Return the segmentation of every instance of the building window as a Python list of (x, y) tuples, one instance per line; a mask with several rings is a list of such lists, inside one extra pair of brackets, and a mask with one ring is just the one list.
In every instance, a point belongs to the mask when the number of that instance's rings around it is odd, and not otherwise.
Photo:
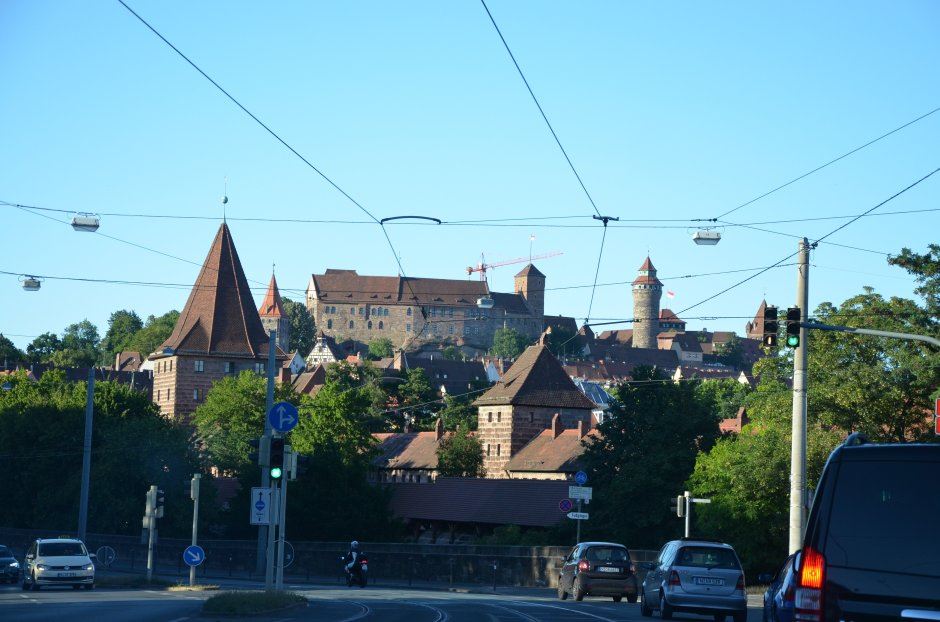
[(489, 444), (487, 444), (486, 449), (486, 455), (489, 456), (491, 455), (491, 445)]
[(204, 361), (200, 360), (195, 360), (194, 363), (194, 368), (195, 372), (204, 372)]
[(496, 455), (499, 456), (500, 456), (501, 450), (501, 445), (499, 444), (497, 444), (496, 451)]
[(497, 412), (497, 422), (501, 422), (501, 412)]
[(367, 329), (371, 330), (373, 327), (372, 321), (368, 321), (367, 324)]
[(354, 321), (350, 319), (348, 328), (353, 329), (354, 327)]
[(227, 362), (224, 362), (224, 373), (228, 374), (233, 373), (234, 373), (235, 369), (234, 363), (229, 361), (225, 361)]
[(157, 398), (158, 403), (160, 400), (161, 402), (161, 396), (162, 390), (158, 389)]
[(265, 372), (265, 364), (263, 363), (255, 363), (254, 366), (254, 371), (259, 374), (264, 374)]
[(493, 420), (493, 414), (492, 412), (488, 412), (487, 419), (488, 417), (488, 422), (490, 422), (490, 424)]
[(448, 333), (452, 335), (453, 334), (455, 329), (454, 324), (451, 323), (448, 328)]
[(406, 324), (406, 332), (411, 332), (412, 328), (410, 323)]
[(332, 329), (333, 325), (333, 323), (332, 319), (328, 319), (327, 322), (327, 327), (328, 329)]
[(389, 316), (390, 311), (387, 307), (385, 310), (384, 308), (383, 315), (385, 316)]
[(193, 399), (194, 401), (198, 401), (199, 399), (199, 389), (194, 389), (193, 392)]
[(533, 423), (534, 421), (534, 412), (529, 411), (529, 423)]
[(358, 310), (358, 314), (361, 315), (363, 315), (365, 311), (365, 308), (359, 308)]
[(170, 359), (169, 364), (169, 371), (173, 372), (173, 361), (174, 360)]
[(384, 330), (384, 323), (383, 321), (379, 321), (378, 324), (378, 329), (382, 330), (383, 328)]
[(408, 307), (406, 313), (407, 316), (412, 316), (412, 308)]

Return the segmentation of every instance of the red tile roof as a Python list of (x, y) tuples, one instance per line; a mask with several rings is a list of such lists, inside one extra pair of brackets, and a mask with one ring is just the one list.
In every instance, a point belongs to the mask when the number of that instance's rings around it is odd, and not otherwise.
[(740, 433), (743, 427), (749, 423), (750, 419), (746, 411), (745, 407), (741, 406), (735, 416), (735, 417), (722, 420), (719, 425), (721, 433)]
[(656, 275), (656, 270), (648, 256), (647, 256), (646, 260), (639, 269), (640, 274), (633, 282), (634, 285), (639, 284), (644, 284), (663, 285)]
[(542, 432), (513, 455), (506, 468), (509, 472), (536, 472), (573, 473), (580, 470), (579, 459), (586, 449), (581, 440), (589, 441), (597, 437), (596, 429), (591, 431), (582, 439), (578, 429), (565, 429), (555, 438), (552, 429), (547, 429)]
[(437, 450), (440, 443), (436, 432), (400, 433), (376, 433), (372, 435), (379, 441), (378, 449), (379, 455), (371, 461), (374, 466), (387, 469), (419, 469), (436, 470), (438, 466)]
[(644, 262), (639, 269), (639, 271), (655, 271), (655, 267), (653, 265), (649, 256), (647, 256)]
[(416, 484), (408, 483), (391, 486), (392, 496), (390, 506), (393, 513), (401, 518), (456, 523), (550, 527), (565, 519), (565, 514), (558, 510), (559, 500), (567, 498), (569, 482), (564, 480), (493, 479), (480, 478), (438, 478), (432, 483)]
[(259, 315), (262, 317), (275, 317), (279, 318), (287, 315), (282, 306), (282, 300), (276, 282), (275, 276), (272, 274), (268, 289), (259, 309)]
[(475, 401), (473, 405), (522, 405), (593, 410), (597, 406), (578, 389), (559, 362), (545, 345), (534, 345), (528, 347), (505, 373), (500, 381)]
[(683, 322), (672, 310), (667, 308), (663, 308), (660, 312), (659, 319), (666, 321), (676, 321)]
[(267, 354), (268, 337), (262, 325), (227, 224), (223, 223), (219, 229), (184, 308), (170, 337), (162, 344), (161, 348), (171, 348), (178, 353), (211, 354), (257, 357)]

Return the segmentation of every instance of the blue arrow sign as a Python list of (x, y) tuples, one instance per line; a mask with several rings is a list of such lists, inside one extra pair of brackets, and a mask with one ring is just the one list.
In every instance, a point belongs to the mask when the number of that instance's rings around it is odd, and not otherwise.
[(184, 550), (183, 555), (183, 559), (186, 564), (190, 566), (198, 566), (205, 560), (205, 552), (199, 545), (191, 545)]
[(268, 420), (273, 429), (280, 433), (286, 433), (293, 429), (297, 424), (299, 419), (298, 412), (295, 406), (287, 402), (277, 402), (268, 413)]
[(575, 480), (579, 486), (583, 486), (588, 480), (587, 474), (583, 471), (578, 471), (575, 476)]

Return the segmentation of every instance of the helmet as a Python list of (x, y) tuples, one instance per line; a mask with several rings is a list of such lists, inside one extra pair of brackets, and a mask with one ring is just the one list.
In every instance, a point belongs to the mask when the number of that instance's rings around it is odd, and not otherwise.
[(359, 546), (359, 542), (357, 541), (352, 541), (350, 545), (351, 550), (358, 550)]

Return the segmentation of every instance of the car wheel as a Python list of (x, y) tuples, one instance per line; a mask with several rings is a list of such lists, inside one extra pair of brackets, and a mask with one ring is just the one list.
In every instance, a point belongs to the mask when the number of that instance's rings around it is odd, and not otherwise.
[(575, 580), (573, 587), (573, 595), (576, 601), (582, 601), (586, 595), (580, 580)]
[(641, 616), (646, 617), (652, 617), (652, 608), (649, 607), (646, 597), (644, 596), (641, 603)]
[(36, 582), (35, 573), (32, 576), (30, 584), (31, 584), (31, 590), (34, 591), (39, 591), (40, 589), (40, 585)]
[(618, 602), (618, 603), (622, 601), (622, 595), (617, 595), (619, 596), (614, 596), (612, 597), (614, 602)]
[(733, 614), (732, 618), (734, 622), (747, 622), (747, 611), (739, 612)]
[(638, 601), (638, 595), (636, 594), (627, 594), (627, 599), (629, 603), (634, 604)]
[(660, 595), (659, 609), (661, 618), (665, 620), (668, 620), (672, 618), (673, 612), (672, 608), (666, 601), (663, 592)]
[(563, 585), (563, 581), (562, 577), (559, 577), (557, 592), (559, 600), (566, 600), (568, 597), (568, 592), (564, 589)]

